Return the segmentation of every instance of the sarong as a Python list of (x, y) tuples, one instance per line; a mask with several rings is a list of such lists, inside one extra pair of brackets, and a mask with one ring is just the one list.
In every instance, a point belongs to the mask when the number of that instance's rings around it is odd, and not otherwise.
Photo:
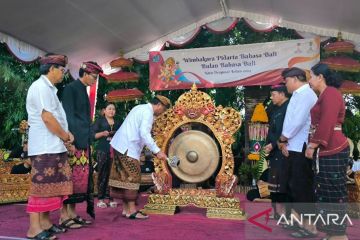
[[(349, 148), (347, 148), (338, 153), (328, 156), (319, 156), (319, 173), (317, 174), (315, 179), (316, 183), (316, 197), (318, 213), (323, 215), (324, 219), (331, 214), (338, 216), (341, 222), (344, 218), (347, 209), (348, 195), (346, 185), (346, 171), (348, 162)], [(347, 221), (344, 221), (343, 224), (328, 224), (318, 223), (317, 227), (319, 231), (325, 232), (330, 235), (344, 235), (347, 227)]]
[(28, 203), (27, 212), (42, 212), (53, 211), (61, 208), (63, 202), (67, 197), (69, 195), (73, 193), (72, 175), (70, 166), (68, 162), (68, 156), (66, 152), (62, 153), (54, 154), (45, 154), (33, 156), (30, 157), (32, 163), (31, 180)]
[(140, 162), (137, 160), (127, 156), (128, 153), (122, 154), (114, 150), (114, 159), (111, 170), (109, 183), (110, 189), (110, 193), (111, 197), (118, 198), (122, 199), (126, 201), (135, 201), (137, 198), (137, 193), (139, 189), (141, 180), (141, 173)]

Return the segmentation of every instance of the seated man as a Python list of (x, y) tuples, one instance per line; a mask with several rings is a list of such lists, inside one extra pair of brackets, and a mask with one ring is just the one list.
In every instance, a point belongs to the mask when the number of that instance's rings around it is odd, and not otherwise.
[(12, 150), (9, 156), (9, 158), (19, 158), (24, 159), (28, 157), (27, 155), (28, 151), (28, 145), (27, 141), (24, 141), (22, 148), (20, 145), (18, 146), (13, 149)]
[(13, 174), (27, 174), (31, 172), (31, 160), (28, 158), (24, 160), (23, 163), (18, 164), (13, 166), (10, 173)]
[(260, 196), (263, 194), (260, 194), (261, 188), (262, 190), (264, 186), (268, 184), (267, 181), (268, 181), (269, 169), (266, 169), (261, 175), (257, 183), (256, 189), (252, 189), (248, 191), (247, 195), (247, 199), (250, 201), (254, 201), (256, 199), (267, 199), (271, 196), (270, 195), (265, 197), (266, 196)]
[(274, 211), (274, 214), (269, 218), (279, 219), (281, 213), (282, 215), (284, 211), (287, 215), (289, 214), (288, 209), (278, 209), (277, 205), (276, 203), (279, 198), (279, 194), (275, 192), (270, 192), (268, 187), (269, 185), (268, 181), (269, 175), (269, 168), (267, 168), (261, 175), (257, 183), (256, 189), (252, 189), (247, 192), (247, 200), (251, 201), (262, 202), (272, 202), (272, 207)]

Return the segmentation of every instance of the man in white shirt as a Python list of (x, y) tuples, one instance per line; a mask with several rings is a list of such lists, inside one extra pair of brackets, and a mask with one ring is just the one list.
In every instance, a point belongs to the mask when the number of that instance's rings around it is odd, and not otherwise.
[[(282, 133), (278, 142), (279, 148), (286, 157), (289, 164), (289, 195), (292, 202), (301, 203), (313, 203), (315, 200), (314, 185), (314, 175), (312, 169), (312, 160), (305, 157), (305, 151), (309, 133), (311, 121), (310, 111), (317, 101), (317, 97), (315, 93), (310, 87), (306, 79), (306, 72), (300, 69), (295, 67), (286, 69), (281, 73), (285, 81), (288, 92), (292, 94), (285, 116)], [(302, 207), (298, 204), (293, 206), (297, 213), (314, 213), (315, 209), (307, 206), (307, 208)], [(303, 233), (295, 232), (293, 236), (303, 235), (315, 233), (316, 229), (309, 227), (303, 231), (311, 231)]]
[(49, 218), (49, 213), (61, 208), (66, 197), (73, 193), (71, 169), (68, 162), (67, 147), (74, 139), (73, 135), (68, 131), (68, 126), (64, 110), (56, 94), (57, 90), (55, 84), (60, 83), (63, 79), (67, 62), (66, 56), (50, 54), (40, 59), (40, 73), (42, 74), (39, 79), (32, 83), (28, 91), (26, 102), (26, 107), (28, 115), (29, 132), (28, 145), (28, 155), (32, 161), (31, 182), (27, 210), (30, 216), (30, 225), (26, 237), (38, 239), (53, 239), (53, 233), (60, 233), (65, 232), (65, 229), (52, 224)]
[(132, 109), (112, 139), (110, 144), (115, 151), (113, 163), (110, 176), (109, 185), (111, 188), (112, 195), (116, 195), (123, 200), (123, 216), (132, 219), (146, 219), (148, 216), (136, 210), (135, 202), (137, 198), (140, 185), (141, 176), (140, 165), (140, 158), (141, 152), (145, 146), (161, 160), (166, 160), (167, 158), (166, 154), (160, 150), (151, 135), (151, 131), (154, 119), (154, 116), (158, 116), (164, 112), (172, 105), (169, 99), (163, 96), (157, 95), (150, 103), (138, 105)]

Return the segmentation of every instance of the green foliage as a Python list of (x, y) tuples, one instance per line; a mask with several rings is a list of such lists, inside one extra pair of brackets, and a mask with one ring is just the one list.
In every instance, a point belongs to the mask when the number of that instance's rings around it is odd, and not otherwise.
[(242, 163), (239, 168), (238, 170), (238, 174), (239, 184), (242, 185), (251, 185), (253, 179), (258, 180), (261, 174), (261, 172), (259, 176), (259, 170), (261, 167), (258, 161), (254, 164)]
[(252, 182), (252, 170), (251, 172), (252, 166), (250, 164), (242, 163), (239, 168), (238, 173), (239, 184), (242, 185), (250, 185)]
[(254, 166), (253, 165), (254, 169), (253, 175), (256, 180), (259, 180), (260, 177), (263, 172), (267, 166), (266, 163), (266, 154), (263, 149), (261, 149), (260, 154), (260, 158)]
[(27, 89), (33, 81), (39, 77), (38, 67), (38, 63), (27, 64), (17, 61), (8, 51), (4, 44), (0, 44), (0, 83), (2, 87), (0, 89), (0, 96), (1, 100), (0, 105), (0, 136), (0, 147), (11, 148), (15, 145), (19, 145), (21, 143), (21, 139), (19, 133), (15, 131), (11, 131), (12, 128), (17, 128), (22, 120), (27, 119), (25, 105)]
[(347, 111), (347, 116), (343, 125), (343, 131), (346, 136), (354, 141), (358, 142), (360, 139), (360, 114), (358, 110), (356, 114), (354, 114), (349, 111)]

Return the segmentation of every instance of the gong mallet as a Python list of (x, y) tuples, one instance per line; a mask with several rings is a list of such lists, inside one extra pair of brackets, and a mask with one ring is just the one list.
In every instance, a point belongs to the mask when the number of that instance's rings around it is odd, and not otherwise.
[[(177, 156), (173, 156), (171, 157), (167, 157), (166, 162), (167, 160), (168, 165), (172, 167), (173, 168), (177, 168), (180, 163), (180, 158)], [(153, 157), (156, 157), (154, 154)], [(150, 160), (153, 161), (153, 160), (154, 159)]]
[(179, 166), (180, 162), (180, 158), (177, 156), (171, 156), (173, 157), (169, 157), (166, 159), (169, 165), (170, 166), (174, 168), (177, 168)]

